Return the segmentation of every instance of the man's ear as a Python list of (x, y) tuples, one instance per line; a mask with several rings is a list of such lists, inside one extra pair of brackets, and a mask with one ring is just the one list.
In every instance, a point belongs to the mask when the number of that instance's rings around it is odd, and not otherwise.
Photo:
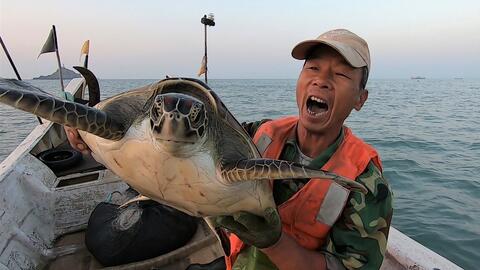
[(360, 111), (360, 110), (368, 98), (368, 90), (366, 89), (362, 89), (360, 94), (358, 98), (358, 100), (355, 104), (354, 108), (356, 111)]

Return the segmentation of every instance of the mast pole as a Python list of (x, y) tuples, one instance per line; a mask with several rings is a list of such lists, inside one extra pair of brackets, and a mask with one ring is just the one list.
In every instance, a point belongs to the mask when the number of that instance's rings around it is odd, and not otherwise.
[(204, 72), (205, 79), (205, 83), (208, 84), (208, 75), (207, 77), (208, 69), (208, 64), (207, 47), (207, 24), (205, 24), (204, 27), (204, 45), (205, 53), (204, 51), (205, 63), (205, 74)]
[(201, 23), (204, 24), (204, 49), (205, 69), (205, 74), (204, 72), (205, 79), (205, 83), (208, 84), (208, 74), (207, 76), (208, 70), (208, 64), (207, 45), (207, 26), (215, 26), (214, 17), (213, 13), (210, 13), (207, 18), (207, 15), (204, 15), (201, 19)]
[(18, 80), (22, 80), (13, 61), (3, 41), (0, 35), (0, 42), (6, 55), (8, 59), (10, 64), (14, 71)]
[(89, 57), (87, 53), (84, 60), (84, 67), (87, 68), (88, 68), (88, 57)]
[(62, 91), (65, 92), (65, 89), (63, 79), (61, 62), (60, 58), (58, 45), (56, 31), (55, 25), (52, 25), (53, 29), (53, 33), (55, 50), (57, 58), (57, 60), (59, 68), (59, 72), (61, 87)]
[[(21, 81), (22, 81), (21, 77), (10, 55), (0, 35), (0, 42), (3, 49), (8, 59), (10, 64), (14, 71), (18, 80)], [(37, 119), (40, 124), (44, 124), (43, 123), (40, 117), (36, 116)]]

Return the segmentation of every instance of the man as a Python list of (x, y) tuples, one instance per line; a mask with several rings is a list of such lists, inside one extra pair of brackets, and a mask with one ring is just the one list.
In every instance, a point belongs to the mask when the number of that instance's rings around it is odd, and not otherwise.
[[(349, 192), (332, 182), (313, 179), (274, 181), (272, 188), (280, 219), (276, 209), (267, 209), (266, 219), (244, 212), (216, 218), (218, 223), (232, 233), (230, 237), (231, 250), (226, 259), (227, 269), (376, 269), (380, 268), (385, 252), (392, 213), (392, 195), (387, 182), (383, 177), (381, 163), (376, 151), (357, 137), (343, 124), (353, 109), (360, 110), (369, 96), (365, 87), (370, 69), (370, 57), (367, 43), (360, 37), (344, 29), (337, 29), (322, 34), (317, 39), (304, 41), (296, 45), (291, 53), (294, 58), (305, 61), (297, 82), (296, 97), (299, 112), (298, 116), (271, 120), (264, 120), (244, 125), (264, 157), (288, 160), (331, 171), (365, 185), (368, 190), (367, 194)], [(66, 129), (71, 145), (80, 150), (87, 151), (86, 147), (79, 139), (74, 130)]]
[(335, 184), (326, 187), (321, 181), (307, 179), (302, 181), (288, 180), (273, 182), (273, 193), (281, 218), (282, 226), (278, 226), (274, 215), (267, 215), (267, 221), (247, 213), (238, 213), (230, 217), (219, 217), (216, 221), (233, 233), (230, 237), (231, 253), (226, 262), (229, 269), (379, 269), (383, 260), (392, 213), (392, 195), (388, 185), (382, 175), (381, 163), (375, 150), (353, 135), (349, 129), (342, 125), (353, 109), (360, 110), (369, 96), (365, 87), (370, 69), (370, 57), (367, 43), (360, 37), (344, 29), (337, 29), (322, 34), (317, 39), (304, 41), (296, 45), (291, 53), (294, 58), (305, 61), (297, 82), (296, 97), (299, 113), (297, 117), (290, 117), (269, 121), (256, 122), (244, 125), (264, 157), (284, 159), (332, 171), (355, 180), (365, 185), (369, 192), (365, 195), (358, 193), (346, 193)]

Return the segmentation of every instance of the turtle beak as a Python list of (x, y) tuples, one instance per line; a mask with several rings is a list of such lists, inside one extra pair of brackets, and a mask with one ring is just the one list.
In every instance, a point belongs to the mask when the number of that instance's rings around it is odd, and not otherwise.
[(183, 116), (177, 111), (169, 112), (165, 114), (164, 121), (160, 128), (155, 129), (157, 130), (160, 129), (160, 131), (158, 134), (157, 139), (166, 141), (177, 142), (190, 143), (194, 144), (196, 140), (192, 136), (192, 132), (187, 128), (188, 124), (188, 120), (187, 117)]

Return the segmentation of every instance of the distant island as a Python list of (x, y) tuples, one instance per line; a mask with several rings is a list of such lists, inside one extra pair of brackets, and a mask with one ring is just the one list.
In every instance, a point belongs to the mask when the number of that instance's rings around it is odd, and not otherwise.
[[(81, 77), (81, 75), (77, 73), (72, 70), (62, 67), (62, 76), (64, 80), (68, 80)], [(34, 80), (56, 80), (60, 79), (59, 71), (58, 68), (55, 72), (49, 75), (45, 76), (40, 76), (38, 77), (32, 79)]]
[(426, 77), (420, 76), (412, 76), (411, 79), (419, 80), (423, 79), (421, 80), (426, 79)]

